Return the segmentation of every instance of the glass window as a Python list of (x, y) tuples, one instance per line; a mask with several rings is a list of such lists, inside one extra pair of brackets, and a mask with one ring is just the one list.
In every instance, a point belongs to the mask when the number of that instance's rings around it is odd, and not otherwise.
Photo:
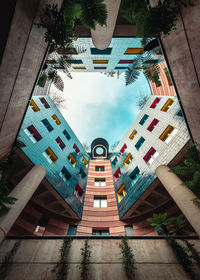
[(95, 178), (94, 183), (95, 186), (106, 186), (106, 182), (105, 178)]
[(114, 174), (114, 178), (116, 182), (117, 180), (120, 176), (121, 175), (121, 171), (119, 167), (115, 173)]
[(50, 108), (50, 106), (47, 102), (45, 98), (41, 97), (43, 98), (40, 98), (41, 103), (43, 104), (46, 109)]
[(52, 115), (53, 120), (54, 120), (57, 125), (60, 125), (61, 123), (57, 116), (56, 115), (55, 113), (54, 115)]
[(118, 201), (120, 204), (121, 201), (126, 195), (127, 194), (125, 188), (125, 184), (123, 184), (117, 192)]
[(101, 55), (110, 55), (112, 51), (112, 48), (108, 48), (103, 50), (100, 50), (96, 48), (91, 48), (90, 51), (91, 49), (91, 54), (94, 55), (94, 54)]
[(59, 145), (62, 150), (64, 150), (64, 149), (66, 146), (63, 142), (60, 137), (57, 137), (56, 140), (57, 144)]
[(93, 206), (96, 208), (106, 208), (107, 206), (107, 198), (105, 197), (94, 197), (94, 202)]
[(50, 147), (49, 147), (45, 150), (46, 151), (42, 153), (43, 155), (49, 163), (53, 166), (57, 160), (58, 158), (53, 151), (52, 151)]
[(33, 100), (34, 99), (31, 99), (30, 104), (29, 104), (33, 111), (36, 112), (41, 110), (39, 108)]
[(109, 60), (105, 60), (107, 59), (103, 60), (103, 59), (100, 60), (96, 59), (98, 60), (93, 60), (93, 64), (108, 64)]
[(68, 157), (69, 162), (73, 165), (74, 168), (76, 164), (76, 161), (72, 154), (70, 153)]
[(162, 99), (160, 98), (156, 98), (152, 104), (151, 104), (150, 108), (153, 108), (154, 109), (160, 101)]
[(65, 182), (70, 180), (71, 179), (71, 175), (68, 170), (64, 167), (63, 167), (60, 173), (59, 174), (59, 175), (63, 180)]
[(143, 159), (144, 159), (145, 162), (149, 165), (153, 164), (152, 163), (156, 158), (159, 154), (160, 153), (156, 152), (156, 151), (152, 146), (150, 149)]
[(105, 169), (105, 167), (103, 166), (95, 166), (95, 171), (103, 172)]
[(69, 225), (67, 235), (71, 235), (69, 236), (73, 235), (76, 235), (77, 230), (77, 226), (73, 225)]
[(79, 155), (80, 150), (79, 149), (75, 143), (73, 146), (73, 148), (78, 155)]
[(121, 154), (123, 154), (127, 148), (127, 146), (128, 145), (124, 144), (120, 151)]
[(109, 236), (110, 234), (109, 233), (109, 229), (105, 229), (99, 230), (100, 229), (97, 230), (93, 229), (92, 231), (92, 235), (95, 235), (100, 236), (98, 235), (103, 236)]
[(77, 198), (82, 202), (83, 197), (83, 193), (84, 193), (80, 186), (77, 184), (75, 188), (75, 189), (74, 193)]
[(179, 130), (170, 125), (168, 125), (166, 129), (164, 131), (159, 138), (161, 140), (166, 143), (169, 143), (177, 132)]
[(154, 119), (147, 129), (148, 131), (152, 132), (159, 122), (159, 120), (155, 119)]
[(150, 116), (146, 114), (142, 117), (142, 118), (139, 123), (140, 125), (144, 125), (144, 124), (148, 118)]
[(126, 55), (137, 54), (143, 54), (144, 52), (144, 48), (127, 48), (127, 49), (124, 54)]
[(134, 129), (130, 136), (129, 137), (130, 140), (133, 140), (137, 133), (138, 132)]
[(68, 130), (64, 130), (63, 133), (68, 141), (69, 139), (70, 141), (71, 137), (67, 131)]
[(142, 146), (145, 141), (146, 140), (142, 137), (141, 137), (138, 142), (137, 142), (135, 146), (138, 151), (139, 151), (140, 147)]
[(138, 167), (136, 167), (131, 173), (129, 176), (132, 184), (135, 184), (139, 178), (140, 171)]
[(42, 137), (33, 125), (30, 126), (25, 129), (24, 130), (25, 133), (34, 144), (41, 140), (42, 138)]
[(50, 132), (54, 129), (53, 128), (47, 119), (44, 119), (41, 121), (48, 131)]
[(161, 111), (167, 112), (175, 101), (176, 100), (171, 98), (167, 100), (167, 101), (162, 108)]
[(131, 153), (130, 152), (126, 158), (125, 157), (124, 163), (126, 167), (130, 162), (131, 162), (133, 158)]

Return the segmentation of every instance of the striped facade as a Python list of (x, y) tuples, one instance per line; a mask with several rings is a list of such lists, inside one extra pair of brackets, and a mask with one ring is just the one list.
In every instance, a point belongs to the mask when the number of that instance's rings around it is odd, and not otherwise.
[(158, 64), (159, 66), (160, 71), (159, 76), (160, 80), (160, 84), (158, 87), (155, 82), (150, 81), (150, 85), (152, 90), (152, 94), (154, 95), (165, 96), (176, 96), (175, 90), (170, 77), (169, 78), (169, 74), (166, 62), (164, 61), (163, 61)]
[[(119, 217), (117, 204), (113, 181), (112, 170), (110, 160), (104, 160), (100, 161), (94, 160), (90, 160), (89, 165), (88, 176), (84, 203), (82, 220), (78, 224), (77, 231), (77, 235), (92, 235), (92, 230), (100, 230), (109, 229), (109, 235), (125, 235), (125, 230), (124, 225), (126, 225), (124, 222), (120, 221)], [(107, 200), (107, 208), (94, 208), (94, 196), (106, 196)], [(106, 184), (105, 186), (94, 186), (94, 182), (95, 178), (105, 178)], [(95, 165), (104, 166), (104, 171), (95, 171)]]

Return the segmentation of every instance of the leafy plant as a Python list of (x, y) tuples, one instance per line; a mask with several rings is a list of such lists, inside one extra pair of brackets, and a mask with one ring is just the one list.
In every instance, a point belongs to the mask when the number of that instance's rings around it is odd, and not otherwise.
[(186, 239), (184, 239), (184, 241), (186, 244), (188, 248), (191, 253), (191, 258), (199, 264), (200, 264), (200, 256), (199, 252), (195, 249), (194, 244), (192, 244)]
[(60, 252), (60, 256), (59, 261), (56, 265), (52, 272), (56, 274), (57, 278), (57, 280), (65, 280), (69, 269), (69, 262), (68, 264), (67, 259), (71, 245), (72, 239), (70, 238), (64, 238), (61, 246), (59, 250)]
[(7, 273), (11, 265), (11, 261), (14, 256), (16, 253), (20, 245), (21, 241), (16, 241), (18, 242), (15, 242), (11, 250), (4, 257), (1, 262), (0, 267), (0, 279), (2, 280), (6, 279), (7, 275)]
[[(181, 184), (184, 186), (188, 187), (197, 197), (196, 201), (198, 201), (199, 198), (200, 200), (200, 190), (199, 186), (200, 182), (200, 162), (199, 157), (200, 159), (200, 153), (197, 149), (195, 144), (191, 143), (185, 156), (183, 162), (184, 165), (181, 166), (179, 165), (170, 169), (170, 172), (172, 172), (178, 175), (183, 175), (185, 179), (185, 181)], [(191, 180), (187, 181), (188, 175), (193, 178)]]
[(148, 100), (149, 99), (149, 95), (145, 94), (140, 94), (139, 99), (138, 97), (137, 105), (140, 110), (142, 109)]
[(176, 241), (174, 237), (170, 236), (167, 236), (166, 239), (171, 247), (176, 256), (181, 264), (186, 273), (187, 273), (192, 276), (194, 276), (194, 273), (192, 269), (193, 268), (193, 264), (191, 260), (191, 259), (187, 253), (187, 249), (181, 245)]
[(188, 231), (191, 231), (191, 229), (188, 222), (184, 216), (185, 215), (181, 214), (177, 217), (171, 217), (167, 219), (169, 231), (171, 235), (183, 235), (187, 234)]
[(47, 76), (45, 72), (42, 72), (39, 77), (37, 84), (38, 86), (43, 87), (44, 87), (45, 83), (47, 79)]
[(167, 218), (167, 213), (161, 214), (162, 213), (157, 214), (155, 213), (154, 212), (153, 217), (147, 219), (148, 222), (151, 222), (151, 226), (154, 227), (155, 230), (160, 234), (164, 233), (164, 234), (168, 235), (169, 233), (169, 232), (166, 226), (167, 224), (168, 226), (169, 222)]
[(80, 265), (79, 268), (81, 271), (81, 277), (83, 280), (87, 280), (88, 278), (89, 271), (89, 267), (88, 267), (90, 263), (91, 253), (91, 248), (93, 248), (89, 245), (88, 244), (88, 240), (85, 240), (84, 247), (82, 248), (81, 249), (82, 260)]
[(135, 277), (135, 270), (136, 270), (134, 254), (133, 255), (133, 250), (129, 247), (128, 243), (127, 238), (123, 238), (122, 237), (121, 242), (119, 245), (121, 254), (122, 257), (121, 257), (125, 273), (126, 273), (127, 279), (134, 279)]

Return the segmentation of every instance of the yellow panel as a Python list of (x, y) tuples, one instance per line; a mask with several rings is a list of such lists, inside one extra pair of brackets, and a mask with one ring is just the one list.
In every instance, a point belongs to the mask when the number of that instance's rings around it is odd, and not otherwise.
[(124, 164), (127, 166), (131, 161), (133, 158), (131, 154), (130, 152), (124, 161)]
[(52, 165), (54, 165), (58, 158), (55, 154), (51, 149), (49, 146), (46, 150), (47, 155), (48, 153), (48, 157), (50, 157), (53, 162)]
[(162, 107), (161, 111), (167, 112), (170, 107), (171, 107), (175, 100), (175, 99), (170, 98), (170, 100), (169, 98), (163, 107)]
[(134, 129), (130, 136), (129, 137), (130, 140), (134, 140), (133, 139), (137, 133), (138, 132)]
[(86, 167), (88, 166), (88, 162), (83, 156), (83, 159), (82, 160)]
[(68, 159), (72, 164), (74, 168), (76, 164), (76, 161), (72, 154), (70, 153), (68, 157)]
[(127, 48), (127, 49), (124, 54), (143, 54), (144, 52), (144, 48)]
[(107, 64), (109, 60), (93, 60), (93, 63), (96, 64)]
[(39, 107), (37, 106), (35, 102), (31, 99), (30, 104), (30, 105), (34, 112), (40, 111)]
[(118, 202), (121, 202), (122, 199), (124, 199), (122, 198), (126, 196), (125, 184), (123, 184), (120, 188), (117, 193), (118, 198)]
[(78, 70), (79, 69), (86, 69), (86, 67), (73, 67), (73, 68)]
[(56, 123), (58, 125), (62, 124), (61, 123), (57, 116), (55, 115), (56, 114), (52, 115), (52, 117)]
[(174, 127), (170, 125), (164, 130), (164, 131), (159, 138), (160, 138), (160, 140), (164, 141), (169, 134), (174, 130)]

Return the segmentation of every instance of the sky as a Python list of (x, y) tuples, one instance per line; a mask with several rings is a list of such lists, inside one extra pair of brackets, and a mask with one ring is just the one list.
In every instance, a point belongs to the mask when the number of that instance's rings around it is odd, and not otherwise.
[[(90, 147), (91, 143), (95, 138), (100, 137), (105, 138), (108, 142), (111, 150), (113, 144), (121, 139), (136, 117), (139, 112), (137, 105), (138, 97), (142, 94), (146, 94), (150, 95), (150, 89), (146, 79), (142, 73), (134, 84), (127, 86), (125, 84), (125, 80), (124, 73), (121, 74), (118, 80), (117, 77), (108, 77), (104, 74), (91, 72), (89, 73), (71, 72), (73, 80), (67, 78), (65, 74), (59, 73), (63, 79), (64, 83), (64, 87), (63, 96), (66, 100), (64, 104), (65, 108), (60, 110), (66, 120), (82, 144), (85, 143)], [(52, 87), (51, 91), (55, 93), (56, 89)]]

